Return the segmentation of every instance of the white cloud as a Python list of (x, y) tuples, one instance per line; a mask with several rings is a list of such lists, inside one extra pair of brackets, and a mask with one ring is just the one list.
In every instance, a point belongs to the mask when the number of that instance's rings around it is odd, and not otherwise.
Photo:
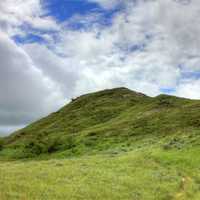
[(0, 69), (0, 83), (1, 87), (0, 100), (0, 125), (6, 126), (11, 125), (19, 126), (27, 123), (52, 111), (56, 109), (63, 104), (63, 97), (61, 92), (57, 84), (48, 77), (44, 75), (40, 69), (36, 67), (32, 61), (27, 53), (21, 48), (17, 46), (4, 34), (0, 32), (0, 58), (1, 62)]
[(41, 71), (43, 75), (49, 78), (56, 83), (65, 98), (69, 98), (73, 96), (74, 87), (75, 87), (77, 80), (79, 80), (79, 72), (76, 67), (76, 63), (78, 66), (78, 63), (73, 62), (73, 60), (57, 55), (51, 51), (51, 50), (44, 46), (39, 44), (28, 44), (23, 46), (23, 48), (28, 55), (31, 56), (32, 61), (37, 68)]
[[(150, 0), (146, 1), (141, 0), (139, 1), (123, 1), (127, 6), (126, 10), (117, 14), (113, 20), (113, 23), (111, 27), (93, 26), (89, 29), (72, 31), (61, 28), (59, 36), (60, 42), (56, 43), (56, 50), (66, 56), (65, 62), (68, 67), (68, 62), (77, 69), (80, 75), (77, 81), (76, 93), (91, 91), (97, 89), (101, 89), (121, 85), (126, 85), (134, 89), (138, 89), (151, 95), (155, 95), (159, 93), (161, 88), (176, 88), (181, 78), (182, 72), (189, 70), (191, 71), (198, 70), (199, 57), (197, 53), (199, 44), (196, 41), (195, 35), (200, 31), (196, 25), (196, 20), (195, 24), (191, 25), (191, 19), (195, 19), (198, 12), (198, 1), (194, 1), (190, 4), (186, 6), (180, 2), (170, 0), (164, 1), (159, 0), (155, 1)], [(111, 1), (98, 1), (102, 6), (111, 7)], [(192, 52), (192, 58), (188, 59)], [(116, 1), (114, 1), (112, 5), (115, 5)]]
[(57, 24), (53, 18), (49, 16), (45, 16), (46, 11), (43, 8), (40, 0), (14, 0), (16, 1), (10, 0), (3, 0), (5, 1), (0, 1), (0, 27), (1, 31), (5, 31), (6, 32), (10, 35), (12, 36), (16, 34), (23, 34), (20, 29), (19, 26), (26, 24), (30, 25), (32, 28), (46, 30), (57, 30), (58, 28)]
[[(0, 118), (4, 119), (4, 126), (8, 117), (13, 115), (12, 123), (17, 122), (22, 124), (26, 123), (25, 118), (30, 120), (50, 111), (67, 99), (90, 91), (121, 86), (125, 86), (138, 91), (146, 93), (152, 96), (159, 94), (161, 88), (173, 88), (176, 95), (193, 98), (200, 98), (199, 94), (200, 84), (198, 78), (185, 78), (182, 74), (193, 73), (200, 72), (200, 52), (199, 54), (200, 40), (198, 37), (200, 30), (199, 24), (200, 2), (197, 0), (190, 1), (158, 0), (138, 0), (134, 1), (130, 0), (123, 1), (111, 0), (90, 0), (98, 3), (104, 8), (109, 10), (115, 7), (118, 3), (122, 3), (125, 8), (115, 15), (110, 26), (102, 26), (102, 24), (98, 24), (97, 16), (93, 14), (84, 17), (81, 22), (87, 27), (84, 29), (70, 30), (69, 23), (73, 23), (80, 22), (80, 15), (76, 15), (69, 21), (59, 24), (55, 20), (52, 16), (42, 17), (46, 13), (39, 0), (18, 1), (6, 0), (5, 3), (0, 3), (0, 24), (1, 30), (5, 33), (0, 35), (0, 56), (2, 60), (0, 67), (0, 84), (6, 85), (2, 89), (5, 95), (0, 95), (0, 103), (4, 109), (0, 113)], [(8, 38), (16, 33), (25, 34), (30, 30), (22, 30), (19, 26), (27, 22), (32, 27), (42, 30), (52, 29), (57, 31), (56, 36), (56, 41), (51, 35), (47, 33), (41, 36), (46, 39), (46, 44), (42, 43), (22, 44), (18, 46)], [(16, 83), (18, 83), (17, 91), (15, 91), (16, 87)], [(36, 113), (34, 117), (29, 113)], [(87, 23), (95, 23), (91, 26)], [(34, 108), (34, 112), (29, 111)], [(58, 105), (54, 105), (56, 101)]]
[(186, 80), (181, 83), (183, 84), (181, 84), (177, 87), (177, 91), (176, 94), (181, 97), (189, 98), (194, 99), (200, 99), (200, 92), (199, 94), (200, 86), (200, 80)]

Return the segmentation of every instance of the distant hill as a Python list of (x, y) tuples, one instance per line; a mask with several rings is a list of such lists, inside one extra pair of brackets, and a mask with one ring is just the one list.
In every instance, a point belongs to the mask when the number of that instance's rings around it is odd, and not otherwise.
[(160, 95), (153, 98), (130, 90), (126, 88), (117, 88), (84, 95), (73, 100), (67, 105), (56, 112), (30, 125), (25, 128), (14, 133), (4, 139), (3, 149), (0, 155), (13, 157), (17, 158), (30, 157), (41, 155), (68, 156), (73, 156), (85, 154), (90, 154), (110, 151), (119, 148), (123, 149), (127, 151), (132, 148), (149, 147), (154, 144), (159, 144), (165, 148), (180, 148), (187, 143), (199, 141), (198, 139), (200, 130), (200, 101), (186, 99), (165, 95)]

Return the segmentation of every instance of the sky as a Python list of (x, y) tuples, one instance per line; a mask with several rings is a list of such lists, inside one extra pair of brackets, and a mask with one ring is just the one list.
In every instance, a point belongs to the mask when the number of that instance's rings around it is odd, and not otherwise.
[(194, 0), (25, 0), (5, 0), (0, 2), (0, 136), (10, 133), (58, 109), (69, 102), (73, 98), (85, 93), (116, 87), (126, 87), (153, 96), (163, 93), (194, 99), (200, 99), (200, 16), (200, 0)]

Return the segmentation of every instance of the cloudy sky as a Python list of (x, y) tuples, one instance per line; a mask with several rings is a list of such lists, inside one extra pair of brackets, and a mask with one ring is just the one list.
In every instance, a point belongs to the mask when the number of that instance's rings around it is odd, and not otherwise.
[(163, 93), (171, 94), (189, 98), (200, 99), (200, 0), (194, 0), (25, 0), (5, 0), (0, 2), (0, 135), (7, 134), (57, 109), (65, 104), (72, 98), (85, 93), (102, 89), (123, 86), (154, 96)]

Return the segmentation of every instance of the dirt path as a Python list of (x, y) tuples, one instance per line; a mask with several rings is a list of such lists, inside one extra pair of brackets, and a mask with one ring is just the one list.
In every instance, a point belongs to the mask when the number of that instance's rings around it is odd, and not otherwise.
[(187, 198), (186, 193), (187, 187), (191, 184), (192, 180), (192, 177), (191, 179), (188, 175), (187, 177), (183, 177), (180, 184), (180, 188), (178, 192), (178, 193), (175, 194), (175, 198), (173, 199), (178, 200), (186, 200)]

